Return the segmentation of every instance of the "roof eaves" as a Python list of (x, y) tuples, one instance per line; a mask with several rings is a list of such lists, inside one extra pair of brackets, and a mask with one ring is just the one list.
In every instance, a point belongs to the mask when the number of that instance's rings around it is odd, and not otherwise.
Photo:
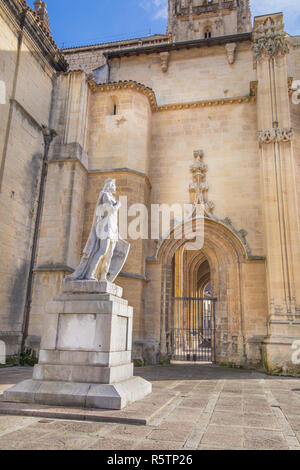
[(232, 42), (236, 42), (251, 41), (252, 37), (252, 33), (243, 33), (239, 34), (233, 35), (213, 38), (179, 42), (168, 43), (156, 45), (147, 46), (136, 48), (130, 49), (126, 49), (115, 51), (108, 51), (104, 52), (104, 56), (108, 58), (135, 55), (157, 53), (163, 51), (170, 51), (184, 49), (188, 49), (198, 47), (211, 47), (220, 44), (224, 44)]

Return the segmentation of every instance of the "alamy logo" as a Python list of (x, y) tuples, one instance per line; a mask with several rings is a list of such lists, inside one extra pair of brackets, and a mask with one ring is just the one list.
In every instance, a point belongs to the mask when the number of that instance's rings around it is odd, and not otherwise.
[(6, 104), (6, 86), (4, 81), (0, 80), (0, 105), (2, 104)]
[(294, 349), (294, 353), (292, 355), (292, 363), (296, 365), (300, 365), (300, 340), (297, 340), (296, 342), (295, 340), (292, 346), (293, 351)]
[(292, 84), (291, 89), (293, 90), (292, 99), (292, 103), (296, 105), (300, 104), (300, 80), (294, 80)]
[(0, 364), (6, 364), (6, 347), (5, 342), (0, 340)]
[[(150, 209), (143, 204), (134, 204), (128, 207), (128, 201), (126, 196), (120, 196), (119, 205), (119, 233), (121, 238), (133, 240), (164, 240), (173, 238), (180, 240), (184, 238), (189, 241), (189, 250), (198, 250), (203, 248), (204, 238), (204, 230), (205, 208), (203, 204), (175, 204), (171, 205), (165, 204), (151, 204)], [(101, 238), (106, 239), (109, 232), (102, 232)]]

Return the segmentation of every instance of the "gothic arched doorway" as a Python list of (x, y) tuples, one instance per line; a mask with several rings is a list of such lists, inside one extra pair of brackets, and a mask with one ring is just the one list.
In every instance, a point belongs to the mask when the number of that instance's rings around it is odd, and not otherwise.
[[(215, 359), (217, 363), (224, 362), (239, 364), (247, 363), (247, 342), (245, 324), (245, 294), (247, 287), (245, 283), (245, 273), (248, 268), (260, 270), (264, 268), (263, 264), (253, 264), (247, 258), (246, 247), (238, 236), (229, 228), (224, 223), (205, 218), (203, 247), (189, 255), (188, 268), (182, 269), (183, 252), (190, 250), (188, 246), (190, 242), (189, 233), (195, 233), (195, 220), (187, 224), (185, 233), (186, 238), (176, 239), (172, 237), (164, 240), (158, 248), (156, 258), (151, 266), (152, 274), (156, 273), (158, 282), (151, 285), (151, 295), (154, 289), (159, 289), (160, 295), (160, 304), (156, 306), (160, 309), (160, 320), (158, 325), (160, 329), (160, 352), (163, 356), (172, 357), (172, 331), (176, 325), (173, 302), (174, 297), (198, 297), (202, 298), (209, 286), (212, 298), (216, 298), (215, 305)], [(175, 268), (176, 264), (182, 271), (182, 276), (189, 281), (179, 282), (180, 277)], [(187, 319), (187, 314), (182, 316)]]

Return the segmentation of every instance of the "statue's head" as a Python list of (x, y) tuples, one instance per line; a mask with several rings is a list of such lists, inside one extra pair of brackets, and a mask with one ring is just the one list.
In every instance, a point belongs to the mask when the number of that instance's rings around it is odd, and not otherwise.
[(107, 179), (104, 186), (103, 191), (106, 192), (115, 193), (116, 191), (116, 184), (115, 179)]

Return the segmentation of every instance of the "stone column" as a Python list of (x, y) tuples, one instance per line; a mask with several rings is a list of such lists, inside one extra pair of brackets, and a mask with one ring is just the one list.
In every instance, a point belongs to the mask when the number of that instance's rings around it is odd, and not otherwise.
[(289, 52), (289, 48), (286, 36), (284, 32), (283, 15), (280, 13), (256, 18), (253, 32), (255, 58), (257, 66), (258, 86), (258, 114), (259, 140), (261, 156), (261, 166), (267, 262), (267, 279), (269, 304), (268, 337), (265, 343), (265, 361), (268, 369), (282, 371), (290, 370), (296, 368), (292, 363), (292, 345), (294, 340), (300, 336), (300, 294), (299, 283), (300, 279), (299, 226), (296, 191), (295, 169), (290, 110), (288, 91), (287, 56)]

